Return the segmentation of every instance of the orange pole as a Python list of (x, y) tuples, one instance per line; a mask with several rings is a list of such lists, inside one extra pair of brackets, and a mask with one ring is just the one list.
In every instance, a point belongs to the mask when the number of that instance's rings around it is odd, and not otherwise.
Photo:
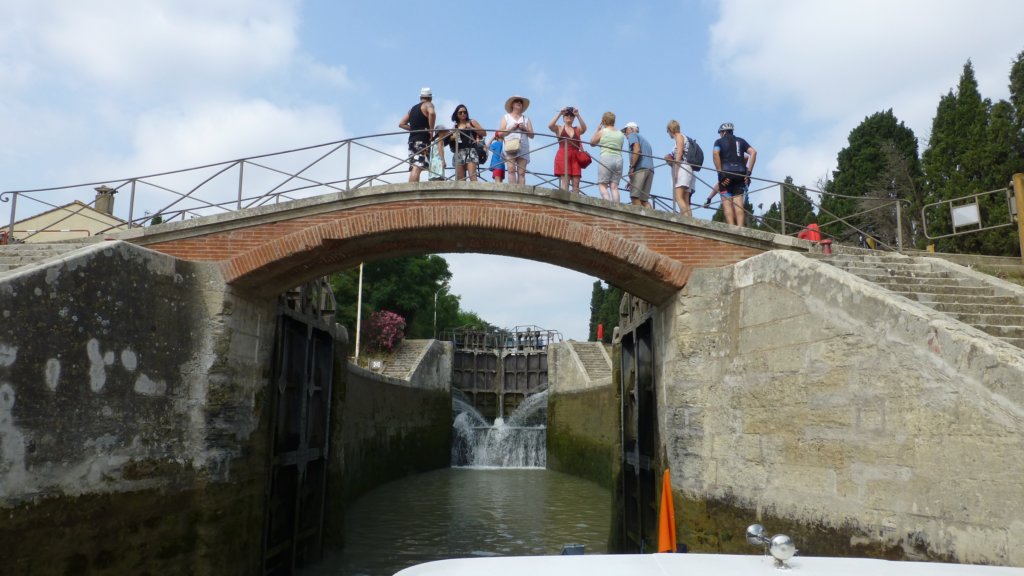
[(663, 472), (661, 500), (659, 518), (659, 541), (658, 552), (676, 552), (676, 527), (669, 468)]
[(1024, 263), (1024, 173), (1015, 173), (1012, 180), (1015, 193), (1015, 199), (1017, 214), (1018, 233), (1021, 252), (1022, 263)]

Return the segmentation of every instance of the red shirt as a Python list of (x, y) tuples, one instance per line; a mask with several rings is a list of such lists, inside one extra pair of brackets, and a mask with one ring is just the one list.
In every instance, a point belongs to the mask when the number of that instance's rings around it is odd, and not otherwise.
[(798, 234), (797, 238), (808, 240), (814, 242), (821, 242), (821, 235), (817, 223), (810, 223)]

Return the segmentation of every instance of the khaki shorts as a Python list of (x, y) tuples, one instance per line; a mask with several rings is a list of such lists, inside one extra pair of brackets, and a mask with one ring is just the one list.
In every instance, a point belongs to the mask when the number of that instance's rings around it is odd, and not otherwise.
[(637, 199), (643, 202), (648, 202), (653, 181), (653, 169), (641, 169), (633, 172), (630, 178), (630, 197)]

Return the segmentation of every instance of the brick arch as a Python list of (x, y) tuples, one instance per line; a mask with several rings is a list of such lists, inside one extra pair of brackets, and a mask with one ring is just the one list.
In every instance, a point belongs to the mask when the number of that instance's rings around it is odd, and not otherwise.
[(600, 278), (648, 301), (661, 302), (686, 284), (691, 267), (625, 237), (582, 222), (547, 214), (532, 214), (517, 208), (479, 202), (473, 206), (453, 206), (442, 203), (410, 205), (377, 211), (357, 211), (271, 241), (235, 256), (223, 264), (224, 277), (229, 283), (263, 292), (276, 293), (309, 279), (357, 265), (362, 262), (413, 254), (456, 252), (475, 252), (526, 258), (565, 267)]
[(650, 302), (658, 304), (684, 286), (692, 268), (725, 266), (771, 249), (808, 250), (809, 242), (727, 225), (540, 188), (464, 182), (431, 182), (416, 184), (394, 184), (332, 194), (118, 233), (120, 238), (183, 259), (219, 263), (226, 279), (234, 285), (267, 294), (277, 294), (306, 280), (377, 259), (428, 253), (469, 252), (514, 256), (553, 264), (599, 277)]

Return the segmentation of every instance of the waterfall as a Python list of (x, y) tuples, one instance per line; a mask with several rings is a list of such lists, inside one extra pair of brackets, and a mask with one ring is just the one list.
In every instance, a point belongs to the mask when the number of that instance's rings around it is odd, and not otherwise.
[(546, 424), (547, 390), (529, 397), (506, 419), (498, 417), (492, 425), (461, 395), (453, 395), (453, 421), (452, 466), (515, 468), (546, 468)]

